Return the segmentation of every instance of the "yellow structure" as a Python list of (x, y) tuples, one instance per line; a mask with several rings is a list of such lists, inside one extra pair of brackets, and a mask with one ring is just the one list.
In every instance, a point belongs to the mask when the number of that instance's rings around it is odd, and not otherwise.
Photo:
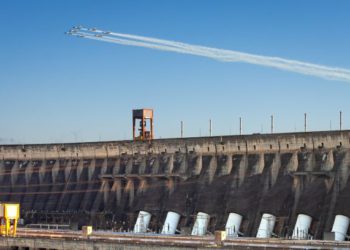
[(17, 226), (18, 221), (19, 217), (19, 204), (0, 203), (0, 235), (7, 236), (16, 236)]
[(87, 237), (92, 234), (92, 229), (93, 231), (92, 226), (83, 226), (82, 229), (83, 234), (86, 238)]
[(222, 241), (226, 240), (227, 234), (226, 236), (226, 231), (215, 231), (215, 241), (218, 246), (221, 246), (222, 245)]

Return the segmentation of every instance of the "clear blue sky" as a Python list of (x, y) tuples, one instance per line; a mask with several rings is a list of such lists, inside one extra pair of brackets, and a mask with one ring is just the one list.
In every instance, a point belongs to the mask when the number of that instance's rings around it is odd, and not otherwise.
[(151, 107), (155, 110), (155, 130), (157, 138), (179, 137), (181, 119), (185, 124), (185, 136), (208, 135), (208, 118), (213, 119), (213, 135), (238, 134), (238, 118), (243, 116), (245, 133), (268, 132), (270, 115), (274, 113), (276, 132), (290, 132), (303, 130), (303, 112), (309, 113), (309, 130), (329, 130), (331, 121), (333, 129), (338, 128), (338, 112), (342, 109), (344, 128), (350, 128), (350, 83), (325, 80), (309, 76), (241, 63), (223, 63), (205, 58), (117, 45), (67, 36), (63, 33), (73, 26), (78, 25), (172, 40), (269, 56), (275, 56), (350, 69), (350, 1), (223, 1), (189, 1), (185, 0), (163, 1), (29, 1), (1, 0), (0, 5), (0, 25), (1, 29), (0, 54), (0, 143), (39, 143), (130, 139), (131, 135), (131, 112), (132, 108)]

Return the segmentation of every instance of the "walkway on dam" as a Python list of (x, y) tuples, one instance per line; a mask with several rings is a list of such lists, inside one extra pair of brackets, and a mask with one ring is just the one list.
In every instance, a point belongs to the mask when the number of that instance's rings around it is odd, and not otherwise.
[(120, 249), (131, 250), (142, 249), (140, 250), (153, 249), (209, 249), (267, 249), (350, 249), (350, 242), (320, 241), (322, 240), (287, 240), (274, 238), (268, 239), (244, 238), (233, 238), (218, 242), (215, 241), (214, 236), (192, 237), (194, 236), (171, 236), (152, 234), (112, 233), (114, 232), (98, 231), (87, 237), (82, 235), (82, 231), (58, 230), (19, 229), (17, 237), (12, 238), (0, 237), (0, 249), (49, 249), (66, 250), (70, 249), (79, 250), (115, 250)]

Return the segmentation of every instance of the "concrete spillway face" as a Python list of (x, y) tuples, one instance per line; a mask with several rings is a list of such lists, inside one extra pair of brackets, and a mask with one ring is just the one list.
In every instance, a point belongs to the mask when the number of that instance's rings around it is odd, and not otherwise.
[(236, 213), (230, 213), (226, 224), (225, 229), (227, 236), (236, 237), (238, 237), (238, 233), (241, 225), (242, 219), (243, 217), (240, 215)]
[(264, 213), (261, 219), (256, 238), (270, 238), (273, 232), (274, 226), (275, 226), (276, 218), (274, 215), (270, 214)]
[(148, 226), (151, 218), (151, 214), (147, 212), (143, 211), (140, 211), (138, 215), (137, 220), (134, 226), (134, 233), (146, 233), (147, 231)]
[(198, 212), (195, 223), (193, 227), (191, 235), (198, 236), (202, 236), (206, 234), (208, 225), (210, 218), (211, 217), (207, 214), (202, 212)]
[(177, 227), (178, 224), (180, 219), (180, 215), (177, 213), (169, 211), (167, 214), (166, 219), (163, 226), (161, 234), (175, 234)]
[(295, 239), (307, 239), (308, 237), (308, 232), (311, 225), (312, 219), (310, 216), (303, 214), (299, 214), (294, 228), (292, 238)]
[(350, 220), (348, 217), (341, 215), (336, 215), (333, 226), (331, 232), (334, 232), (336, 241), (344, 241), (347, 234), (348, 229), (350, 221)]

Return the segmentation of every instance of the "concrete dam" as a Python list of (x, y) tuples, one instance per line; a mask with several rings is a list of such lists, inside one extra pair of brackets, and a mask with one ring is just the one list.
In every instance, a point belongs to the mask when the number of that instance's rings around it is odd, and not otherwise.
[(318, 132), (224, 136), (172, 139), (158, 139), (145, 142), (139, 141), (122, 141), (58, 144), (16, 145), (0, 145), (0, 202), (20, 202), (23, 224), (53, 224), (68, 225), (73, 228), (79, 228), (84, 225), (93, 225), (94, 228), (119, 231), (154, 232), (162, 232), (198, 235), (210, 234), (217, 230), (226, 230), (228, 234), (249, 237), (266, 236), (322, 239), (325, 232), (336, 232), (343, 241), (347, 234), (350, 215), (350, 130)]

